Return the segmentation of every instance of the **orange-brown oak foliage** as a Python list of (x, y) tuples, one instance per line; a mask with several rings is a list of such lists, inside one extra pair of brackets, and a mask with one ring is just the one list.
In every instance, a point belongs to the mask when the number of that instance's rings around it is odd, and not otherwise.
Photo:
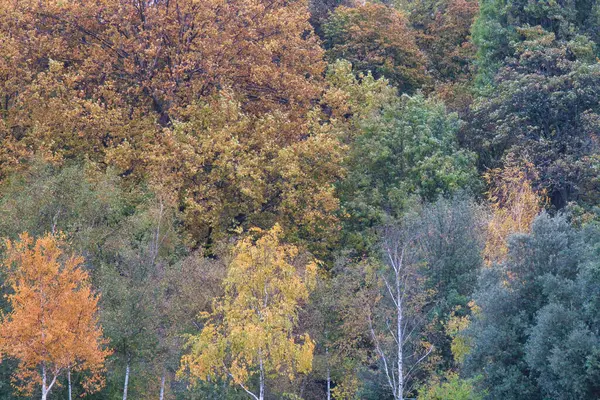
[(98, 297), (92, 290), (87, 272), (82, 268), (83, 258), (74, 255), (68, 256), (64, 254), (60, 238), (50, 234), (35, 240), (25, 232), (17, 242), (6, 241), (7, 254), (2, 265), (12, 294), (6, 296), (12, 310), (2, 317), (0, 328), (0, 354), (18, 360), (18, 367), (14, 377), (14, 383), (24, 393), (30, 395), (36, 387), (41, 386), (43, 400), (47, 396), (61, 374), (71, 371), (88, 371), (87, 378), (84, 382), (86, 390), (91, 392), (103, 387), (104, 360), (111, 352), (105, 348), (106, 342), (97, 318)]
[(232, 88), (240, 97), (245, 111), (254, 113), (280, 109), (299, 119), (312, 106), (311, 101), (319, 97), (324, 66), (321, 49), (308, 21), (308, 6), (305, 0), (114, 0), (82, 1), (28, 0), (20, 1), (0, 0), (0, 104), (8, 132), (31, 147), (67, 155), (79, 155), (83, 146), (90, 157), (101, 158), (105, 149), (124, 144), (136, 146), (145, 140), (155, 125), (164, 126), (181, 118), (180, 109), (224, 88)]
[(0, 151), (0, 177), (20, 165), (19, 161), (34, 151), (58, 162), (66, 158), (86, 159), (116, 166), (123, 175), (150, 180), (156, 189), (183, 210), (192, 246), (212, 243), (239, 225), (268, 227), (279, 221), (295, 239), (311, 238), (316, 247), (326, 248), (326, 238), (335, 237), (337, 203), (332, 188), (339, 175), (340, 151), (334, 137), (321, 129), (318, 120), (318, 101), (324, 89), (323, 52), (310, 26), (307, 0), (107, 0), (89, 1), (61, 0), (0, 0), (0, 137), (6, 145)]
[[(419, 27), (418, 42), (428, 58), (430, 71), (435, 79), (441, 82), (451, 83), (461, 82), (469, 79), (472, 71), (472, 64), (475, 58), (475, 48), (470, 39), (471, 26), (478, 13), (479, 8), (477, 0), (447, 0), (440, 2), (434, 14), (429, 7), (410, 14), (414, 24)], [(429, 4), (426, 0), (421, 3)]]
[(488, 225), (486, 242), (484, 250), (484, 258), (487, 265), (503, 261), (508, 253), (508, 246), (507, 239), (511, 234), (528, 232), (535, 217), (541, 212), (546, 201), (546, 196), (544, 192), (536, 192), (532, 186), (532, 182), (537, 176), (533, 165), (529, 162), (525, 162), (521, 165), (510, 160), (503, 169), (495, 169), (488, 172), (484, 176), (491, 188), (488, 194), (493, 213)]
[(355, 70), (365, 73), (369, 71), (377, 78), (384, 76), (388, 79), (402, 91), (411, 92), (423, 86), (428, 80), (427, 72), (425, 67), (426, 59), (416, 44), (416, 34), (406, 16), (401, 12), (393, 8), (380, 4), (369, 3), (355, 8), (351, 8), (342, 6), (336, 9), (325, 28), (329, 48), (328, 56), (332, 62), (338, 59), (345, 59), (351, 62)]

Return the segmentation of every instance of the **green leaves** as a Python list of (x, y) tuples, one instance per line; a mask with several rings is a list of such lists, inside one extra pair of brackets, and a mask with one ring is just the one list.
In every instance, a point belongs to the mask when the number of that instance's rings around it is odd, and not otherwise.
[(534, 221), (531, 234), (513, 235), (507, 261), (486, 271), (480, 279), (480, 288), (474, 299), (481, 309), (468, 331), (473, 339), (473, 348), (466, 361), (468, 371), (473, 375), (485, 371), (483, 383), (489, 389), (491, 398), (520, 399), (526, 392), (527, 398), (536, 399), (552, 398), (559, 399), (593, 399), (599, 388), (594, 378), (598, 373), (598, 366), (594, 360), (600, 348), (600, 337), (597, 331), (599, 304), (597, 255), (598, 231), (595, 225), (580, 230), (570, 227), (563, 216), (551, 217), (543, 214)]
[(418, 94), (413, 97), (405, 95), (384, 105), (380, 111), (361, 121), (362, 132), (351, 146), (348, 164), (348, 176), (338, 187), (343, 210), (351, 216), (346, 222), (350, 233), (382, 224), (390, 218), (397, 218), (419, 200), (432, 201), (438, 197), (448, 195), (461, 188), (473, 187), (478, 183), (474, 166), (475, 157), (473, 153), (459, 148), (456, 137), (460, 124), (457, 114), (448, 114), (442, 104)]

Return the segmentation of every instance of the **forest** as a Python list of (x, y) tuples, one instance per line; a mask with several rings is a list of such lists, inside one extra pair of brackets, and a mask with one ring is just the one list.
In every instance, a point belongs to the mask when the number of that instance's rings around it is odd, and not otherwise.
[(600, 400), (600, 0), (0, 0), (0, 399), (215, 400)]

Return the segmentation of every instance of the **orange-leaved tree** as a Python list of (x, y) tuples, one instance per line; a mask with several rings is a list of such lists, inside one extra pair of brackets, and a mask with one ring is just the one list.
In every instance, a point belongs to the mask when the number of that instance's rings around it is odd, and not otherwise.
[[(181, 109), (225, 88), (230, 88), (241, 97), (245, 111), (260, 114), (268, 110), (284, 110), (300, 121), (322, 90), (323, 53), (308, 21), (309, 16), (307, 0), (203, 0), (121, 0), (75, 1), (0, 0), (0, 51), (3, 55), (0, 65), (0, 111), (14, 138), (24, 142), (35, 150), (69, 157), (87, 155), (100, 162), (106, 150), (121, 146), (130, 146), (137, 150), (157, 129), (156, 125), (167, 126), (183, 118)], [(58, 111), (67, 118), (54, 118)]]
[(424, 86), (429, 80), (426, 69), (426, 58), (416, 44), (416, 32), (412, 28), (408, 19), (403, 13), (391, 7), (381, 4), (368, 3), (355, 8), (345, 7), (338, 7), (324, 27), (327, 49), (327, 57), (332, 61), (339, 59), (345, 59), (352, 63), (354, 70), (366, 74), (370, 71), (376, 78), (385, 77), (403, 92), (412, 92)]
[(12, 293), (6, 296), (12, 310), (2, 317), (0, 324), (0, 354), (18, 360), (18, 367), (13, 379), (20, 391), (28, 395), (32, 394), (35, 387), (41, 384), (41, 398), (45, 400), (61, 374), (66, 373), (70, 379), (70, 371), (90, 371), (84, 383), (85, 389), (92, 393), (103, 385), (102, 373), (105, 359), (110, 353), (97, 318), (98, 296), (92, 290), (87, 272), (82, 268), (83, 257), (64, 254), (64, 244), (60, 236), (49, 234), (36, 240), (24, 232), (18, 241), (6, 241), (6, 256), (2, 264)]
[[(314, 261), (305, 262), (302, 275), (298, 269), (298, 249), (294, 246), (281, 243), (282, 230), (277, 224), (271, 230), (264, 232), (258, 229), (253, 230), (260, 236), (256, 241), (250, 237), (241, 240), (234, 249), (234, 255), (224, 282), (225, 295), (215, 305), (214, 312), (207, 315), (207, 323), (199, 335), (190, 337), (188, 341), (190, 353), (183, 357), (180, 375), (188, 373), (193, 380), (210, 380), (216, 378), (231, 379), (232, 384), (238, 385), (255, 400), (264, 400), (266, 381), (270, 375), (286, 375), (291, 379), (297, 373), (306, 373), (312, 369), (314, 344), (308, 334), (296, 334), (300, 305), (308, 300), (309, 292), (314, 286), (316, 279), (316, 265)], [(258, 376), (258, 391), (252, 391), (249, 382), (253, 376)]]

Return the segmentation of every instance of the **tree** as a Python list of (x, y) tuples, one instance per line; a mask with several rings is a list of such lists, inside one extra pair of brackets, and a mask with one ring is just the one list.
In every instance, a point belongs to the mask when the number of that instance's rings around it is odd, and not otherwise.
[[(304, 277), (299, 273), (295, 264), (299, 262), (297, 247), (280, 243), (282, 232), (277, 224), (269, 231), (253, 230), (254, 234), (260, 236), (255, 240), (250, 236), (238, 242), (224, 282), (225, 295), (215, 305), (213, 312), (207, 315), (207, 322), (199, 335), (191, 335), (188, 340), (189, 353), (182, 358), (181, 375), (188, 373), (192, 380), (231, 379), (231, 383), (239, 386), (251, 397), (257, 400), (265, 398), (266, 381), (271, 374), (286, 374), (292, 379), (295, 373), (305, 373), (311, 370), (314, 344), (308, 335), (296, 335), (294, 329), (298, 321), (298, 313), (302, 302), (306, 301), (315, 279), (316, 263), (310, 259), (304, 263)], [(258, 391), (252, 391), (250, 379), (258, 375)]]
[(246, 229), (255, 226), (266, 228), (278, 222), (283, 228), (290, 242), (307, 244), (310, 250), (322, 256), (328, 244), (336, 240), (338, 225), (336, 213), (339, 204), (334, 192), (334, 182), (341, 176), (343, 151), (336, 136), (331, 134), (327, 126), (322, 126), (317, 114), (313, 115), (302, 129), (290, 129), (296, 124), (289, 115), (280, 112), (266, 113), (255, 117), (243, 111), (243, 105), (235, 99), (220, 95), (205, 103), (190, 104), (186, 109), (187, 120), (175, 124), (147, 147), (144, 168), (164, 196), (174, 197), (183, 210), (184, 223), (194, 246), (210, 246), (227, 236), (231, 231), (239, 228)]
[(465, 81), (471, 78), (472, 71), (475, 58), (475, 48), (470, 40), (471, 27), (479, 9), (477, 1), (472, 0), (419, 0), (408, 4), (409, 12), (408, 16), (417, 33), (417, 43), (427, 58), (429, 71), (438, 83), (448, 83)]
[[(230, 87), (245, 95), (249, 109), (265, 111), (266, 107), (307, 109), (309, 99), (318, 98), (320, 74), (324, 67), (321, 50), (308, 22), (307, 2), (274, 0), (268, 3), (240, 0), (223, 4), (219, 1), (198, 2), (187, 0), (164, 2), (119, 0), (115, 2), (81, 3), (70, 1), (55, 3), (26, 2), (17, 4), (8, 1), (2, 4), (0, 27), (1, 31), (13, 33), (7, 41), (9, 65), (23, 67), (21, 75), (5, 71), (12, 78), (6, 85), (8, 100), (5, 105), (8, 110), (26, 98), (21, 97), (26, 91), (18, 91), (18, 84), (26, 88), (32, 85), (52, 67), (50, 60), (68, 61), (65, 70), (66, 86), (72, 88), (74, 82), (79, 92), (72, 101), (90, 106), (85, 116), (103, 115), (98, 105), (107, 107), (107, 111), (120, 108), (123, 102), (136, 109), (142, 109), (155, 115), (159, 123), (164, 124), (175, 117), (177, 108), (216, 91), (220, 87)], [(40, 48), (22, 43), (19, 38), (33, 33)], [(55, 97), (42, 88), (38, 95)], [(132, 124), (139, 113), (135, 112), (128, 119)]]
[(112, 373), (109, 380), (109, 390), (120, 393), (124, 400), (130, 397), (147, 397), (159, 393), (169, 360), (178, 356), (178, 351), (166, 344), (171, 329), (182, 329), (180, 324), (169, 324), (165, 276), (172, 273), (171, 268), (178, 258), (179, 252), (186, 254), (181, 247), (181, 238), (175, 227), (177, 215), (173, 209), (160, 198), (150, 197), (146, 205), (136, 213), (131, 215), (115, 228), (104, 244), (104, 257), (98, 259), (98, 281), (104, 292), (101, 304), (103, 325), (115, 351), (115, 356), (111, 360)]
[(383, 290), (380, 301), (371, 305), (372, 311), (368, 316), (368, 325), (376, 354), (386, 378), (387, 385), (395, 400), (403, 400), (412, 390), (411, 382), (420, 365), (433, 351), (434, 346), (419, 338), (423, 325), (423, 316), (421, 312), (429, 293), (421, 290), (418, 266), (419, 256), (416, 247), (417, 236), (409, 225), (386, 227), (381, 240), (382, 256), (385, 267), (378, 274)]
[(483, 252), (485, 244), (487, 216), (483, 208), (463, 193), (458, 193), (449, 199), (440, 199), (432, 204), (425, 204), (411, 219), (417, 236), (416, 244), (421, 264), (420, 273), (423, 279), (422, 290), (431, 293), (424, 308), (426, 313), (428, 341), (435, 346), (435, 362), (430, 362), (436, 370), (448, 371), (459, 367), (452, 347), (457, 344), (452, 329), (458, 329), (456, 325), (467, 320), (470, 316), (470, 303), (477, 284), (477, 278), (484, 263)]
[(57, 165), (36, 158), (20, 172), (10, 175), (1, 186), (2, 197), (0, 201), (0, 236), (15, 240), (24, 230), (33, 236), (42, 236), (47, 232), (63, 232), (75, 252), (86, 255), (86, 263), (94, 263), (89, 257), (98, 255), (104, 247), (109, 232), (138, 207), (141, 199), (146, 195), (143, 190), (121, 187), (122, 180), (114, 170), (99, 171), (93, 163), (67, 163), (63, 165)]
[(497, 169), (489, 171), (484, 176), (491, 188), (487, 195), (493, 212), (487, 227), (487, 235), (484, 252), (484, 257), (487, 265), (502, 262), (508, 253), (508, 239), (512, 234), (529, 232), (532, 223), (542, 210), (545, 199), (544, 193), (537, 193), (532, 187), (532, 181), (538, 176), (531, 162), (526, 162), (522, 167), (513, 163), (509, 164), (503, 169)]
[(495, 86), (489, 93), (475, 101), (464, 138), (468, 146), (479, 154), (478, 164), (481, 171), (502, 166), (511, 158), (518, 160), (528, 160), (538, 168), (539, 177), (533, 182), (534, 191), (546, 190), (552, 206), (559, 209), (573, 201), (594, 204), (598, 197), (595, 182), (598, 149), (596, 140), (599, 130), (600, 65), (596, 62), (592, 43), (583, 37), (577, 37), (570, 42), (558, 41), (554, 35), (537, 28), (518, 30), (524, 39), (516, 49), (516, 53), (507, 66), (501, 69), (495, 77)]
[(393, 8), (382, 4), (368, 3), (355, 8), (338, 7), (323, 27), (326, 40), (327, 56), (332, 62), (338, 59), (345, 59), (351, 62), (355, 71), (366, 74), (370, 71), (376, 78), (385, 77), (402, 92), (410, 93), (423, 86), (427, 81), (425, 66), (425, 59), (418, 47), (415, 40), (415, 35), (406, 16)]
[(483, 270), (475, 300), (480, 309), (465, 332), (470, 336), (472, 347), (465, 361), (465, 371), (471, 376), (483, 375), (481, 384), (489, 391), (489, 398), (526, 399), (594, 399), (600, 392), (596, 378), (600, 370), (597, 360), (600, 338), (595, 328), (598, 318), (598, 282), (597, 253), (599, 240), (598, 227), (593, 225), (578, 229), (571, 227), (564, 216), (551, 217), (543, 213), (534, 221), (530, 233), (513, 235), (509, 241), (509, 250), (506, 260)]
[(449, 110), (458, 112), (461, 117), (466, 114), (473, 100), (472, 79), (475, 73), (476, 49), (471, 39), (471, 27), (479, 9), (478, 1), (473, 0), (419, 0), (415, 1), (403, 2), (403, 8), (408, 9), (408, 16), (417, 34), (417, 44), (426, 57), (428, 71), (434, 82), (434, 95), (438, 98), (442, 99)]
[(597, 27), (597, 23), (600, 9), (595, 1), (543, 2), (530, 3), (517, 0), (482, 0), (480, 4), (480, 12), (473, 27), (473, 40), (478, 50), (477, 60), (478, 72), (478, 84), (483, 85), (490, 85), (496, 72), (502, 65), (507, 57), (513, 57), (523, 39), (518, 29), (538, 26), (547, 32), (554, 34), (557, 39), (568, 41), (579, 35), (586, 35), (596, 43), (600, 43)]
[(461, 379), (456, 373), (449, 373), (443, 381), (435, 380), (419, 390), (418, 400), (445, 400), (449, 399), (456, 400), (483, 400), (484, 396), (476, 390), (473, 380), (469, 380)]
[(348, 171), (345, 179), (339, 183), (338, 188), (342, 211), (351, 217), (345, 220), (347, 240), (359, 249), (373, 245), (373, 235), (363, 235), (366, 231), (400, 216), (414, 204), (421, 200), (433, 201), (439, 196), (447, 196), (461, 188), (477, 186), (474, 154), (459, 147), (456, 136), (460, 123), (456, 113), (448, 114), (444, 106), (439, 101), (425, 99), (422, 95), (409, 96), (404, 94), (399, 100), (388, 103), (380, 110), (361, 122), (362, 132), (351, 145), (347, 162)]
[(86, 388), (90, 391), (98, 390), (103, 384), (102, 372), (105, 358), (111, 353), (105, 347), (106, 343), (97, 316), (98, 296), (92, 292), (88, 275), (82, 268), (83, 258), (73, 255), (66, 257), (59, 238), (50, 234), (35, 240), (25, 233), (15, 242), (7, 241), (7, 255), (2, 265), (8, 272), (8, 283), (14, 292), (7, 297), (12, 308), (4, 317), (0, 326), (0, 351), (5, 355), (18, 360), (19, 364), (15, 379), (24, 383), (19, 388), (30, 395), (36, 385), (41, 384), (41, 398), (45, 400), (61, 374), (67, 373), (70, 381), (70, 370), (88, 370), (92, 375), (87, 379)]
[[(0, 127), (2, 175), (21, 167), (32, 153), (58, 164), (68, 160), (90, 160), (103, 168), (110, 165), (131, 182), (149, 181), (179, 202), (193, 247), (210, 247), (234, 228), (256, 226), (266, 228), (278, 221), (289, 234), (289, 241), (312, 241), (315, 253), (329, 246), (324, 238), (335, 237), (337, 223), (334, 212), (338, 205), (333, 189), (339, 152), (336, 139), (320, 131), (317, 104), (323, 90), (324, 54), (310, 26), (307, 1), (208, 0), (145, 1), (121, 0), (95, 3), (65, 2), (0, 2), (0, 33), (7, 37), (0, 42), (0, 51), (5, 57), (0, 61), (2, 120)], [(299, 201), (312, 208), (297, 207)]]

